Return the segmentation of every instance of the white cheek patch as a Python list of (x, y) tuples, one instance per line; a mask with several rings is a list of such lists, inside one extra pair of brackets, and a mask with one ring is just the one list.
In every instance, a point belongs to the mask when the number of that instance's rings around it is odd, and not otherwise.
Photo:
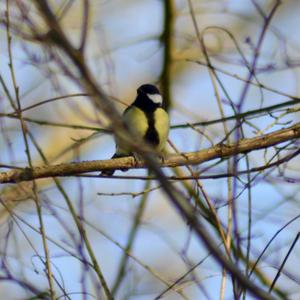
[(159, 94), (147, 94), (148, 98), (152, 100), (155, 104), (162, 104), (162, 96)]

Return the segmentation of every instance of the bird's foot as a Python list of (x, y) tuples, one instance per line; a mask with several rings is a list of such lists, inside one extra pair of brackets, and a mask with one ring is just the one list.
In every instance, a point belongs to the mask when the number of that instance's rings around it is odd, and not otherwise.
[(165, 162), (165, 160), (166, 158), (164, 153), (159, 153), (158, 157), (160, 160), (160, 164), (164, 164)]
[(135, 167), (137, 167), (143, 163), (142, 159), (141, 159), (137, 153), (132, 153), (133, 158), (134, 156), (135, 163)]

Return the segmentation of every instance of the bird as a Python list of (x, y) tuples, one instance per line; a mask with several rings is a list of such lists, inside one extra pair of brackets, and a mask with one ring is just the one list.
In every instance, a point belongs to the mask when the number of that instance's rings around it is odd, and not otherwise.
[[(139, 139), (143, 139), (145, 143), (156, 151), (161, 154), (165, 147), (168, 137), (170, 125), (169, 115), (163, 107), (163, 99), (157, 87), (151, 84), (142, 84), (137, 90), (137, 95), (133, 103), (126, 108), (122, 116), (122, 119), (125, 125), (133, 135)], [(116, 150), (112, 158), (118, 158), (132, 155), (136, 158), (129, 145), (126, 144), (116, 136), (115, 138)], [(113, 175), (114, 170), (105, 170), (99, 175), (109, 176)], [(126, 171), (128, 169), (121, 169), (122, 171)]]

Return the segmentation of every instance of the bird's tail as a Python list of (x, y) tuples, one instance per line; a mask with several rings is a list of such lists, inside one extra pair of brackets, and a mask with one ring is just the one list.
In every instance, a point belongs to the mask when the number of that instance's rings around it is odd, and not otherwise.
[[(103, 171), (98, 175), (103, 176), (112, 176), (114, 174), (115, 170), (111, 169), (109, 170), (105, 170)], [(111, 159), (124, 157), (129, 156), (131, 155), (127, 155), (115, 153), (111, 158)], [(129, 169), (122, 168), (121, 171), (125, 172), (126, 171)]]

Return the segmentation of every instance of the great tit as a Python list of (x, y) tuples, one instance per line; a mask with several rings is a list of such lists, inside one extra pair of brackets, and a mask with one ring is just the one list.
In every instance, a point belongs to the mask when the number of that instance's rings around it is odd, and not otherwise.
[[(157, 152), (161, 153), (165, 146), (167, 141), (170, 126), (168, 113), (162, 108), (163, 99), (157, 87), (151, 84), (143, 84), (137, 90), (137, 96), (135, 100), (123, 113), (122, 118), (128, 129), (137, 137), (144, 140), (149, 146), (154, 148)], [(115, 139), (116, 145), (116, 151), (112, 158), (115, 158), (133, 155), (132, 151), (129, 146), (116, 137)], [(106, 170), (101, 173), (101, 175), (111, 175), (115, 172), (112, 170)], [(126, 168), (121, 170), (126, 171)]]

